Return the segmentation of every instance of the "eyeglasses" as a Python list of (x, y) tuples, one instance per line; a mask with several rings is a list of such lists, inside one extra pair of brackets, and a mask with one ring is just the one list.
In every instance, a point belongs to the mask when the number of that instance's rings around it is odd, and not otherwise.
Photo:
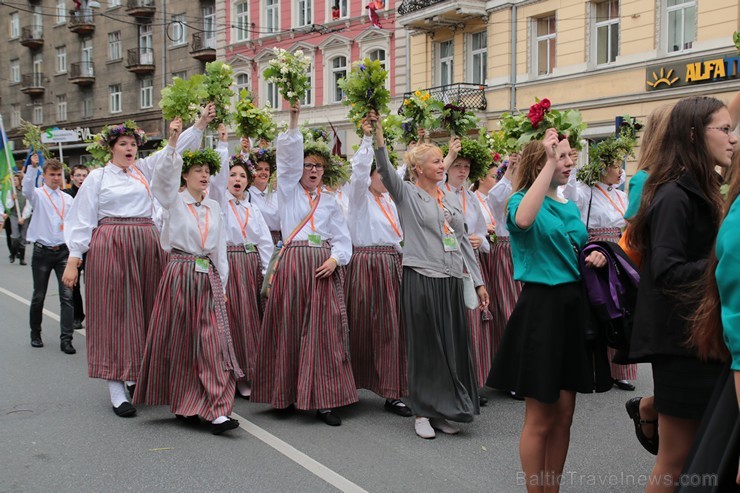
[(733, 128), (729, 126), (724, 126), (722, 127), (705, 127), (708, 129), (715, 129), (720, 131), (726, 135), (729, 136), (730, 134), (733, 130)]
[(318, 171), (322, 171), (325, 167), (321, 164), (313, 163), (304, 163), (303, 166), (305, 170), (310, 170), (314, 169)]

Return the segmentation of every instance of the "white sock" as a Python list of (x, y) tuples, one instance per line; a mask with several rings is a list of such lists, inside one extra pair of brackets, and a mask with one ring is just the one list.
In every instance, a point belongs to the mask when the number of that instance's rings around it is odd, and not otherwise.
[(125, 381), (126, 386), (131, 386), (136, 384), (136, 382), (134, 381)]
[(119, 407), (123, 402), (127, 402), (128, 400), (125, 393), (124, 385), (122, 381), (115, 381), (109, 380), (108, 383), (109, 390), (111, 402), (114, 407)]
[(225, 416), (219, 416), (219, 417), (215, 419), (210, 423), (215, 424), (220, 424), (224, 422), (228, 421), (229, 418)]
[(319, 409), (319, 412), (322, 414), (327, 414), (332, 412), (332, 409), (330, 408), (326, 409)]
[(251, 386), (249, 381), (248, 381), (241, 380), (237, 382), (237, 387), (238, 391), (241, 395), (246, 397), (251, 395)]

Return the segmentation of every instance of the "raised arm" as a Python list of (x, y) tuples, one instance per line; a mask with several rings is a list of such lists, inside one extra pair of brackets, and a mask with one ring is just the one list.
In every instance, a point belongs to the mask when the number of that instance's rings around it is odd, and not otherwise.
[(290, 193), (299, 184), (303, 171), (303, 137), (298, 127), (298, 119), (300, 112), (300, 105), (297, 103), (290, 108), (290, 122), (288, 130), (280, 134), (277, 139), (276, 144), (277, 185), (278, 193), (284, 197)]
[(35, 190), (36, 188), (36, 179), (38, 168), (38, 155), (32, 154), (30, 163), (31, 169), (24, 174), (22, 181), (22, 194), (31, 204), (35, 210), (37, 207)]
[(197, 150), (201, 148), (203, 140), (203, 133), (209, 124), (216, 116), (215, 104), (211, 102), (206, 105), (202, 110), (199, 118), (194, 124), (182, 133), (178, 140), (176, 148), (177, 152), (181, 154), (186, 150)]
[(219, 141), (215, 149), (221, 160), (221, 168), (218, 174), (211, 177), (209, 187), (209, 197), (213, 200), (219, 203), (219, 204), (225, 212), (227, 206), (226, 195), (226, 190), (230, 173), (229, 164), (228, 133), (224, 124), (220, 124), (218, 131)]
[(367, 192), (371, 182), (370, 173), (374, 157), (372, 135), (372, 125), (366, 118), (363, 124), (363, 128), (364, 136), (360, 147), (351, 160), (352, 172), (350, 181), (346, 186), (346, 192), (348, 196), (349, 210), (352, 218), (363, 220), (367, 217)]
[(154, 170), (154, 176), (152, 182), (151, 189), (154, 196), (160, 203), (164, 209), (169, 209), (177, 198), (181, 181), (182, 167), (183, 163), (182, 158), (175, 148), (180, 131), (180, 126), (175, 119), (170, 125), (170, 131), (169, 144), (162, 151), (162, 157), (159, 164)]
[(382, 181), (392, 198), (396, 204), (401, 204), (403, 200), (404, 190), (404, 182), (396, 173), (391, 164), (388, 156), (383, 135), (382, 124), (379, 118), (372, 112), (370, 118), (374, 125), (375, 131), (375, 157), (377, 169), (381, 176)]
[[(173, 126), (178, 126), (178, 138), (182, 128), (182, 121), (180, 118), (176, 118), (169, 124), (170, 133), (168, 140), (168, 145), (152, 154), (137, 161), (136, 166), (146, 178), (148, 180), (152, 182), (156, 168), (166, 159), (167, 159), (166, 152), (168, 148), (179, 149), (177, 137), (173, 142), (172, 137), (172, 130)], [(184, 151), (178, 151), (179, 154)]]

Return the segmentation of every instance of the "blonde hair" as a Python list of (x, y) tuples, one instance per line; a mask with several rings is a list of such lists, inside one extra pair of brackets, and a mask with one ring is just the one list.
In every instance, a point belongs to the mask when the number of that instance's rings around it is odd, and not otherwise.
[(404, 161), (406, 164), (410, 176), (414, 181), (418, 179), (418, 175), (416, 171), (416, 167), (424, 163), (427, 157), (427, 155), (430, 151), (435, 150), (441, 154), (441, 150), (437, 145), (428, 143), (421, 143), (406, 152), (404, 156)]
[(657, 164), (661, 157), (661, 145), (666, 132), (668, 121), (673, 105), (664, 105), (653, 110), (648, 117), (640, 146), (640, 155), (638, 163), (637, 170), (649, 170), (650, 166)]

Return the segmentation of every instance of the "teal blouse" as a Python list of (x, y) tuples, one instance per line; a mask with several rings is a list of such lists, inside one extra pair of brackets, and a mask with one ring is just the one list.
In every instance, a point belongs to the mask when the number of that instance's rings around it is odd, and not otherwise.
[(628, 196), (628, 206), (625, 212), (625, 219), (630, 219), (636, 215), (639, 209), (644, 185), (648, 177), (648, 173), (643, 170), (636, 173), (629, 181)]
[(515, 216), (525, 192), (521, 191), (511, 195), (508, 205), (507, 225), (509, 229), (514, 269), (514, 277), (517, 281), (538, 283), (552, 286), (579, 281), (580, 277), (577, 254), (574, 249), (574, 244), (580, 250), (585, 244), (588, 238), (587, 230), (581, 219), (580, 213), (574, 202), (561, 203), (549, 197), (545, 197), (543, 204), (532, 225), (526, 229), (521, 229), (516, 225)]
[(719, 262), (715, 272), (721, 303), (721, 317), (723, 326), (724, 340), (732, 356), (731, 368), (735, 371), (740, 371), (740, 223), (740, 200), (735, 200), (719, 231), (716, 242), (716, 253)]

